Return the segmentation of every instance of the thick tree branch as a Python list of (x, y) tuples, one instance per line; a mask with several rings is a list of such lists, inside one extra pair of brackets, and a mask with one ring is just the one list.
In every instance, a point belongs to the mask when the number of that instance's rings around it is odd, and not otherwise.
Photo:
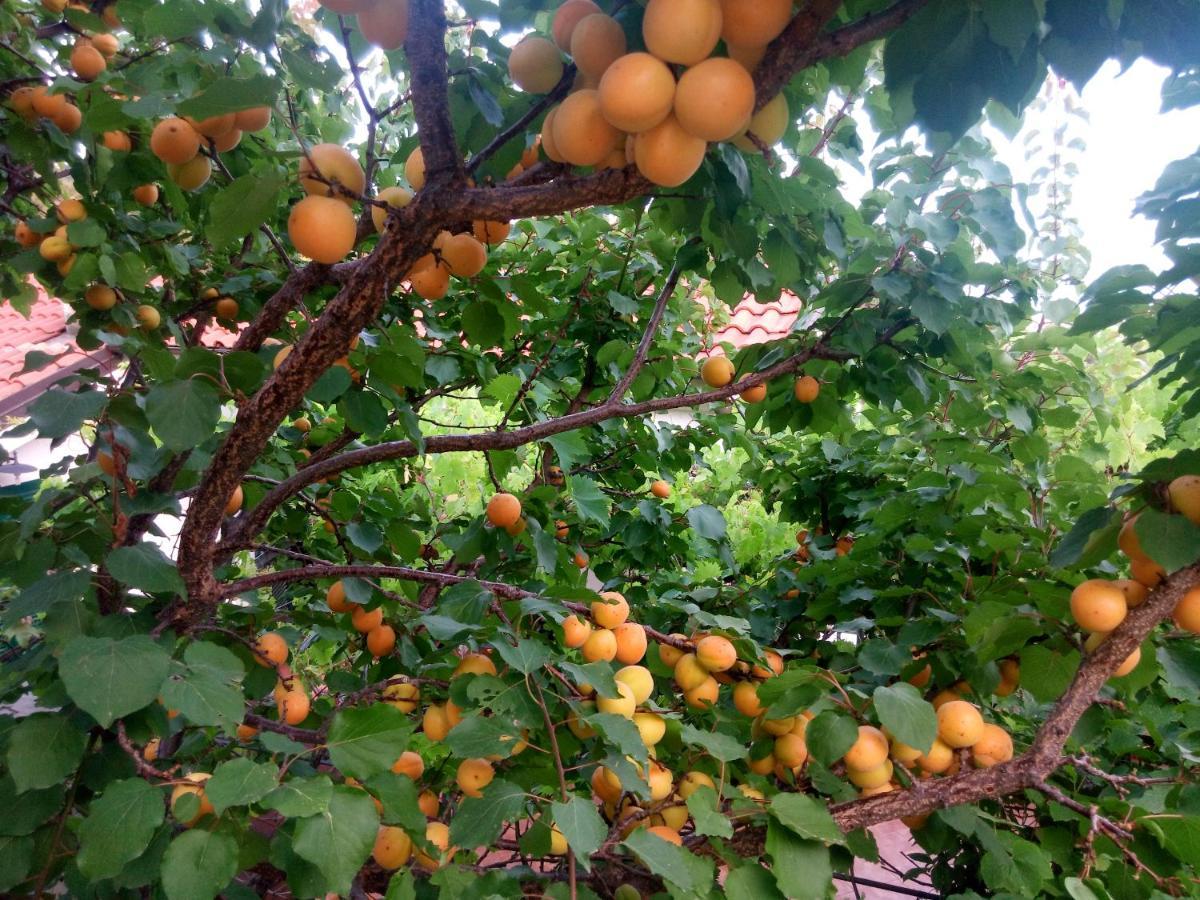
[(413, 109), (419, 132), (428, 188), (455, 186), (465, 183), (465, 175), (449, 112), (447, 62), (445, 44), (446, 19), (442, 0), (413, 0), (410, 6), (410, 22), (405, 47), (410, 69)]
[(1185, 592), (1200, 583), (1200, 565), (1193, 565), (1174, 574), (1141, 605), (1131, 610), (1125, 620), (1098, 649), (1084, 659), (1068, 689), (1056, 704), (1027, 751), (1009, 762), (990, 768), (971, 771), (943, 779), (921, 781), (909, 789), (838, 805), (831, 810), (840, 827), (847, 831), (907, 816), (927, 813), (947, 807), (989, 799), (1040, 786), (1063, 761), (1063, 750), (1079, 718), (1095, 701), (1097, 694), (1121, 663), (1138, 648), (1156, 626), (1169, 616)]
[(793, 372), (812, 359), (848, 360), (856, 354), (818, 343), (764, 370), (749, 375), (725, 388), (653, 399), (631, 404), (621, 403), (619, 397), (611, 398), (601, 405), (508, 431), (430, 436), (425, 439), (422, 451), (411, 441), (388, 442), (347, 452), (301, 469), (267, 494), (240, 522), (220, 548), (226, 552), (238, 549), (264, 526), (271, 513), (288, 497), (321, 478), (349, 469), (380, 462), (417, 456), (420, 451), (425, 454), (512, 449), (570, 431), (617, 418), (633, 418), (666, 411), (728, 400), (750, 387)]

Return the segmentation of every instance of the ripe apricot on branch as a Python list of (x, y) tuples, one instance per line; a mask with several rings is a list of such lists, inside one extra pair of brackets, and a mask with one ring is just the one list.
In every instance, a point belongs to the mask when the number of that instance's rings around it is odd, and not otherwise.
[(659, 499), (668, 499), (671, 495), (671, 487), (669, 483), (664, 480), (659, 479), (652, 482), (650, 489), (652, 494)]
[(617, 650), (616, 637), (612, 631), (604, 628), (595, 628), (582, 645), (581, 652), (586, 661), (590, 662), (605, 661), (610, 661), (615, 658)]
[(352, 624), (355, 630), (363, 634), (367, 634), (383, 623), (383, 611), (381, 607), (369, 611), (358, 605), (352, 611)]
[(556, 12), (552, 23), (551, 32), (555, 43), (559, 49), (566, 51), (570, 50), (573, 33), (579, 21), (587, 16), (601, 12), (600, 6), (590, 0), (566, 0)]
[(343, 260), (352, 250), (354, 246), (357, 224), (353, 213), (346, 204), (330, 197), (308, 196), (298, 202), (293, 206), (288, 218), (288, 234), (298, 251), (316, 262), (331, 264)]
[(409, 0), (376, 0), (358, 13), (358, 24), (364, 38), (371, 44), (385, 50), (395, 50), (402, 46), (407, 36), (409, 12)]
[(963, 700), (955, 700), (945, 704), (937, 710), (938, 730), (938, 738), (950, 747), (956, 749), (973, 745), (982, 736), (985, 724), (979, 710), (972, 704)]
[(680, 124), (674, 115), (670, 114), (657, 125), (637, 135), (634, 145), (634, 160), (640, 173), (648, 180), (657, 185), (665, 187), (677, 187), (692, 177), (701, 166), (707, 149), (707, 144), (703, 139), (689, 133)]
[(729, 58), (713, 57), (686, 70), (680, 78), (675, 96), (674, 113), (682, 128), (690, 134), (711, 142), (728, 140), (746, 129), (753, 113), (755, 94), (753, 79), (744, 67)]
[(711, 54), (720, 37), (722, 21), (721, 9), (717, 0), (649, 0), (643, 20), (643, 36), (647, 49), (653, 54), (666, 62), (690, 66), (699, 63)]
[(796, 380), (794, 387), (794, 395), (796, 400), (803, 403), (811, 403), (815, 401), (820, 391), (820, 384), (815, 377), (807, 375), (803, 375)]
[(365, 188), (365, 173), (353, 154), (340, 145), (329, 143), (313, 145), (299, 161), (299, 172), (301, 185), (307, 194), (326, 197), (334, 197), (347, 203), (362, 195)]
[(556, 110), (553, 122), (553, 145), (565, 161), (573, 165), (590, 166), (598, 164), (618, 145), (621, 132), (606, 120), (600, 108), (598, 91), (591, 89), (582, 89), (568, 96)]
[(490, 762), (484, 759), (466, 759), (459, 765), (456, 775), (456, 782), (465, 795), (471, 797), (480, 797), (482, 791), (494, 778), (494, 770)]
[(1116, 628), (1125, 618), (1128, 608), (1123, 591), (1111, 582), (1099, 579), (1091, 579), (1081, 583), (1071, 592), (1070, 605), (1072, 615), (1078, 625), (1085, 630), (1096, 632), (1109, 632)]
[(1178, 628), (1200, 635), (1200, 588), (1191, 588), (1178, 602), (1172, 614), (1173, 620)]
[(376, 658), (380, 658), (391, 653), (396, 643), (396, 635), (394, 629), (386, 624), (380, 624), (371, 629), (367, 634), (366, 643), (368, 651)]
[(169, 164), (180, 164), (188, 162), (196, 156), (200, 147), (200, 136), (186, 120), (176, 117), (169, 117), (159, 122), (152, 131), (150, 142), (151, 151), (163, 162)]
[(725, 43), (755, 47), (764, 47), (780, 35), (791, 19), (793, 0), (756, 0), (750, 4), (742, 0), (720, 0), (722, 16), (721, 36)]
[(517, 497), (509, 493), (502, 492), (494, 495), (488, 502), (486, 510), (486, 516), (489, 522), (495, 527), (506, 528), (516, 523), (521, 516), (521, 502)]
[(610, 629), (614, 628), (626, 621), (629, 614), (629, 606), (623, 595), (615, 591), (607, 591), (600, 594), (601, 599), (591, 603), (591, 614), (597, 626)]
[(548, 39), (534, 34), (524, 38), (512, 49), (508, 61), (508, 69), (510, 77), (521, 90), (531, 93), (545, 94), (552, 90), (563, 76), (564, 66), (558, 47)]
[(715, 355), (707, 358), (701, 367), (701, 378), (709, 386), (715, 388), (722, 388), (732, 383), (735, 373), (733, 364), (726, 356)]
[(288, 645), (282, 636), (273, 632), (266, 632), (258, 638), (255, 644), (255, 659), (258, 664), (267, 667), (276, 667), (286, 662), (288, 657)]
[(721, 636), (711, 635), (701, 639), (697, 642), (695, 652), (697, 660), (708, 672), (723, 672), (733, 667), (737, 660), (736, 650), (729, 640)]
[(626, 621), (612, 629), (617, 644), (616, 657), (617, 661), (627, 665), (632, 665), (640, 662), (644, 657), (648, 646), (648, 642), (644, 626), (637, 623)]
[(377, 833), (372, 852), (372, 856), (376, 863), (385, 869), (390, 870), (398, 869), (407, 863), (412, 855), (413, 843), (411, 839), (403, 829), (395, 826), (381, 825)]
[(594, 13), (579, 20), (572, 32), (570, 53), (579, 71), (593, 83), (598, 82), (612, 64), (626, 52), (626, 39), (623, 29), (612, 17), (602, 13)]
[(872, 726), (859, 726), (856, 741), (842, 758), (849, 770), (868, 771), (878, 768), (887, 759), (889, 752), (889, 743), (885, 735), (878, 729)]
[(670, 113), (675, 100), (676, 82), (673, 73), (662, 61), (648, 53), (634, 52), (620, 57), (607, 68), (600, 80), (598, 90), (601, 112), (610, 124), (624, 132), (635, 134), (648, 130), (663, 121)]

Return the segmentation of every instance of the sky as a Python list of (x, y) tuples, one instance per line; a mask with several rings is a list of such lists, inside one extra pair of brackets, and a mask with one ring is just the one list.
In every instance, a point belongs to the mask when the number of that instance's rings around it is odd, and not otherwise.
[(1093, 254), (1090, 276), (1095, 277), (1114, 265), (1144, 263), (1160, 270), (1166, 259), (1154, 243), (1154, 224), (1132, 212), (1137, 196), (1153, 187), (1166, 164), (1194, 153), (1200, 145), (1200, 107), (1161, 113), (1160, 89), (1168, 70), (1141, 59), (1122, 73), (1118, 64), (1110, 59), (1084, 89), (1081, 100), (1091, 119), (1085, 129), (1086, 151), (1079, 160), (1080, 171), (1074, 185), (1074, 212), (1084, 231), (1084, 242)]

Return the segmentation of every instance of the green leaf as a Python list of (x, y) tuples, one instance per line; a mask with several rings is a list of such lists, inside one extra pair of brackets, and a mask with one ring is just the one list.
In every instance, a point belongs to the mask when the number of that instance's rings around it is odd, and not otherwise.
[(1058, 653), (1041, 644), (1023, 649), (1020, 654), (1021, 686), (1030, 692), (1037, 701), (1050, 702), (1058, 699), (1070, 684), (1079, 665), (1080, 657), (1077, 651), (1071, 650), (1065, 653)]
[(615, 746), (622, 756), (631, 757), (644, 763), (647, 758), (647, 751), (639, 731), (632, 721), (616, 714), (608, 713), (594, 713), (586, 718), (587, 722), (595, 728), (606, 741)]
[(625, 846), (638, 856), (652, 873), (662, 878), (683, 895), (706, 895), (712, 884), (714, 876), (713, 861), (695, 856), (684, 848), (671, 843), (643, 829), (637, 829), (624, 840)]
[(732, 762), (743, 759), (746, 754), (746, 748), (743, 743), (730, 735), (719, 732), (701, 730), (684, 722), (681, 726), (680, 737), (685, 743), (696, 745), (705, 749), (708, 755), (722, 762)]
[(1114, 553), (1121, 522), (1121, 516), (1115, 508), (1105, 506), (1086, 511), (1075, 523), (1069, 532), (1059, 541), (1050, 555), (1049, 562), (1054, 568), (1089, 567)]
[(166, 592), (183, 593), (183, 584), (174, 563), (164, 555), (157, 545), (147, 542), (129, 547), (121, 547), (110, 552), (104, 562), (108, 572), (120, 583), (148, 592)]
[(728, 818), (720, 811), (716, 792), (707, 786), (702, 786), (687, 797), (686, 805), (695, 825), (696, 833), (704, 835), (727, 838), (732, 837), (732, 825)]
[(390, 768), (406, 748), (412, 732), (411, 722), (403, 712), (386, 703), (377, 703), (367, 707), (341, 710), (335, 715), (328, 735), (327, 744), (331, 762), (342, 773), (361, 780)]
[(69, 391), (59, 387), (52, 387), (30, 404), (28, 412), (41, 437), (57, 440), (78, 432), (85, 421), (97, 417), (107, 405), (107, 398), (102, 392), (91, 390)]
[(41, 578), (23, 589), (4, 611), (1, 621), (10, 628), (22, 618), (46, 612), (54, 604), (60, 602), (75, 603), (84, 599), (89, 589), (91, 581), (91, 573), (77, 570), (53, 573)]
[(515, 647), (502, 639), (494, 641), (492, 645), (501, 657), (509, 666), (526, 675), (536, 671), (546, 664), (550, 657), (548, 647), (536, 641), (520, 638)]
[(545, 440), (554, 449), (558, 464), (564, 473), (569, 474), (575, 467), (579, 463), (590, 459), (591, 453), (584, 435), (580, 429), (549, 437)]
[(205, 794), (213, 805), (218, 816), (226, 809), (235, 806), (250, 806), (270, 794), (278, 786), (279, 768), (270, 762), (257, 763), (248, 758), (243, 757), (225, 762), (216, 767), (211, 778), (205, 783)]
[(352, 880), (371, 853), (380, 821), (373, 802), (367, 793), (358, 789), (336, 786), (327, 810), (322, 813), (299, 820), (296, 824), (292, 847), (296, 854), (316, 866), (326, 880), (328, 889), (344, 895), (349, 893)]
[(64, 646), (59, 658), (59, 674), (71, 699), (106, 729), (118, 718), (141, 709), (154, 701), (169, 670), (170, 657), (146, 635), (136, 635), (119, 640), (81, 636), (72, 639)]
[(1184, 864), (1194, 864), (1200, 857), (1200, 817), (1181, 815), (1156, 815), (1140, 818), (1139, 822), (1149, 827), (1164, 848)]
[(8, 735), (7, 764), (18, 793), (57, 785), (67, 779), (78, 767), (85, 749), (86, 735), (75, 726), (67, 716), (59, 714), (35, 714), (20, 720)]
[(318, 775), (305, 778), (291, 778), (274, 788), (263, 800), (261, 805), (267, 808), (274, 809), (286, 818), (298, 818), (315, 815), (328, 809), (333, 790), (333, 783), (327, 775)]
[(463, 330), (471, 343), (481, 347), (491, 347), (505, 332), (505, 322), (503, 316), (491, 301), (481, 299), (470, 302), (463, 311), (462, 318)]
[(25, 836), (0, 836), (0, 891), (6, 891), (23, 881), (31, 869), (34, 858), (35, 846), (33, 837)]
[(163, 858), (161, 875), (163, 888), (168, 900), (213, 900), (235, 876), (238, 870), (238, 849), (235, 840), (229, 834), (193, 829), (180, 834), (171, 842)]
[(81, 221), (70, 223), (67, 227), (67, 238), (74, 247), (98, 247), (104, 242), (106, 234), (103, 227), (97, 220), (89, 218)]
[(33, 790), (20, 793), (18, 801), (18, 792), (10, 773), (0, 776), (0, 807), (7, 811), (5, 816), (0, 819), (0, 835), (19, 836), (31, 834), (40, 826), (56, 814), (62, 807), (65, 790), (62, 784), (43, 790)]
[(723, 539), (726, 534), (726, 522), (721, 512), (711, 505), (703, 504), (689, 509), (686, 514), (689, 523), (694, 531), (702, 537), (714, 541)]
[(503, 831), (505, 824), (521, 816), (525, 806), (524, 790), (513, 783), (497, 778), (483, 790), (481, 797), (466, 797), (451, 820), (450, 839), (452, 846), (471, 848), (490, 846)]
[(145, 402), (145, 414), (156, 434), (168, 448), (176, 452), (191, 450), (203, 443), (212, 435), (221, 417), (221, 404), (215, 388), (204, 379), (190, 378), (184, 380), (155, 385), (148, 391)]
[(881, 723), (897, 740), (924, 753), (929, 751), (937, 734), (937, 717), (932, 705), (923, 698), (917, 688), (905, 682), (899, 682), (893, 685), (877, 687), (873, 694), (873, 702)]
[(162, 686), (163, 701), (171, 708), (178, 709), (183, 717), (193, 724), (207, 726), (218, 726), (231, 735), (244, 718), (245, 700), (241, 687), (244, 669), (240, 660), (230, 651), (211, 642), (195, 642), (184, 651), (184, 664), (174, 663), (171, 673)]
[(445, 742), (453, 755), (459, 758), (477, 758), (495, 755), (506, 757), (511, 753), (515, 728), (511, 722), (505, 722), (495, 717), (467, 716), (449, 732)]
[(598, 850), (608, 833), (608, 828), (600, 817), (594, 804), (590, 799), (572, 795), (567, 802), (552, 802), (551, 809), (554, 822), (567, 841), (568, 845), (575, 855), (578, 864), (586, 871), (591, 871), (591, 855)]
[(176, 115), (202, 119), (256, 107), (273, 105), (281, 86), (276, 78), (262, 74), (257, 74), (246, 78), (230, 77), (220, 77), (202, 91), (176, 105)]
[(384, 900), (416, 900), (417, 895), (415, 880), (411, 869), (395, 873), (389, 881)]
[(209, 202), (206, 234), (215, 249), (219, 249), (236, 239), (252, 233), (272, 216), (277, 207), (280, 193), (285, 183), (284, 177), (276, 170), (244, 174), (216, 193)]
[(806, 727), (806, 741), (809, 751), (813, 758), (827, 765), (831, 765), (848, 751), (858, 738), (858, 728), (854, 721), (847, 716), (828, 710), (817, 715)]
[(783, 673), (760, 684), (758, 690), (759, 703), (766, 708), (769, 718), (784, 718), (795, 715), (808, 709), (824, 694), (829, 685), (815, 670), (796, 666), (786, 669)]
[(619, 694), (611, 664), (600, 662), (581, 664), (563, 662), (559, 665), (565, 673), (570, 676), (577, 686), (586, 685), (591, 685), (601, 697), (614, 698)]
[(770, 814), (783, 825), (800, 837), (831, 843), (840, 844), (845, 843), (845, 836), (834, 820), (824, 803), (811, 795), (790, 792), (776, 794), (771, 800), (769, 807)]
[(567, 476), (566, 481), (566, 486), (573, 498), (577, 509), (581, 517), (596, 522), (602, 527), (608, 528), (611, 502), (601, 491), (595, 481), (584, 476)]
[(1135, 527), (1136, 534), (1142, 547), (1153, 548), (1153, 558), (1170, 573), (1191, 564), (1200, 558), (1200, 528), (1182, 515), (1169, 515), (1150, 508), (1138, 515)]
[(772, 873), (757, 862), (751, 861), (730, 871), (724, 884), (725, 896), (730, 900), (784, 900), (784, 896), (780, 893)]
[(76, 861), (82, 874), (92, 881), (111, 878), (120, 873), (126, 864), (137, 858), (144, 852), (164, 818), (163, 792), (139, 777), (109, 783), (99, 797), (93, 800), (79, 828), (80, 849)]
[(398, 825), (415, 835), (420, 836), (424, 834), (426, 820), (418, 805), (418, 790), (411, 778), (388, 771), (375, 775), (365, 783), (369, 792), (383, 804), (382, 820), (385, 824)]
[(817, 900), (826, 896), (832, 883), (832, 867), (827, 846), (819, 841), (805, 839), (798, 836), (776, 819), (768, 820), (766, 843), (766, 850), (772, 860), (772, 869), (778, 889), (791, 900)]

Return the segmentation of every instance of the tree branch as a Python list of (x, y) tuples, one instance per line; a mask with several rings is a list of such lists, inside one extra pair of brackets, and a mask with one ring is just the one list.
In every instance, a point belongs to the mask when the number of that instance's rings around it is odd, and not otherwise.
[(485, 162), (493, 156), (512, 139), (526, 130), (528, 125), (550, 106), (564, 98), (573, 84), (576, 72), (575, 65), (567, 65), (564, 70), (563, 76), (551, 91), (534, 102), (527, 111), (512, 124), (499, 133), (494, 138), (469, 160), (466, 166), (466, 174), (471, 175)]
[(425, 166), (427, 187), (457, 186), (465, 182), (465, 175), (449, 112), (447, 63), (445, 45), (446, 22), (442, 0), (412, 0), (410, 7), (410, 22), (405, 48), (409, 64), (414, 116), (417, 122)]

